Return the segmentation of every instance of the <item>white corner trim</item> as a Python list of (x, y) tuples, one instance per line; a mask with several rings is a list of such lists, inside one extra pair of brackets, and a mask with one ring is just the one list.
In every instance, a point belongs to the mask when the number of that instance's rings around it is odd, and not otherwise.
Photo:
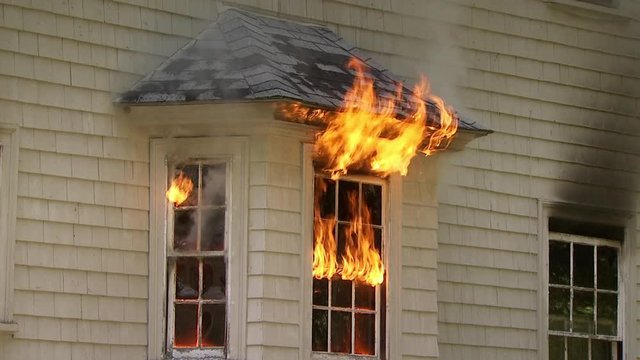
[(17, 323), (6, 323), (0, 322), (0, 334), (3, 333), (13, 333), (17, 332), (19, 328)]
[(14, 255), (17, 191), (18, 175), (19, 129), (16, 125), (0, 123), (0, 242), (0, 324), (0, 328), (9, 329), (5, 331), (12, 331), (13, 327), (5, 324), (12, 324), (13, 316), (13, 299)]

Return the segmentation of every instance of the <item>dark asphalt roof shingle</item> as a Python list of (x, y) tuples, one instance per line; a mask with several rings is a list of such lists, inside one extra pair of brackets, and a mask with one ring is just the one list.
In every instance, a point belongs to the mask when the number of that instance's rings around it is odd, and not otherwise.
[[(220, 14), (219, 18), (193, 40), (166, 60), (154, 71), (135, 84), (133, 88), (121, 95), (116, 101), (126, 105), (169, 103), (237, 101), (242, 100), (275, 100), (288, 99), (302, 102), (308, 105), (336, 109), (342, 102), (345, 93), (352, 85), (355, 75), (346, 67), (350, 58), (356, 57), (365, 63), (379, 93), (393, 94), (399, 81), (362, 51), (352, 46), (326, 27), (304, 24), (267, 17), (236, 9), (229, 9)], [(485, 128), (462, 120), (460, 126), (469, 130), (485, 130)], [(412, 93), (406, 88), (406, 94)]]

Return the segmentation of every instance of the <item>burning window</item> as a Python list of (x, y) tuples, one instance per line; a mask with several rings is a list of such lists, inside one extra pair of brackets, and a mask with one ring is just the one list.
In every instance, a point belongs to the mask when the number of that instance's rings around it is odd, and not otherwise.
[(314, 241), (312, 315), (312, 351), (322, 353), (335, 353), (357, 355), (379, 355), (384, 353), (385, 310), (385, 274), (383, 260), (384, 233), (383, 198), (383, 183), (379, 180), (372, 182), (348, 179), (332, 180), (317, 174), (315, 179), (314, 198)]
[(195, 352), (206, 349), (208, 354), (224, 355), (226, 342), (227, 314), (227, 241), (226, 236), (227, 220), (227, 163), (217, 162), (198, 160), (174, 168), (166, 198), (174, 205), (170, 209), (168, 256), (168, 336), (168, 347), (171, 352)]
[(549, 360), (606, 360), (622, 359), (622, 340), (619, 310), (620, 306), (620, 243), (616, 241), (563, 233), (549, 233), (548, 298)]

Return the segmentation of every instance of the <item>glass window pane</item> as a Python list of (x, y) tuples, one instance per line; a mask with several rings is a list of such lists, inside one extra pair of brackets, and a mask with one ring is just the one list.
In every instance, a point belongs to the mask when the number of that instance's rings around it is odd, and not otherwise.
[(574, 286), (593, 288), (594, 286), (594, 247), (589, 245), (573, 244), (574, 248), (573, 259), (574, 263), (573, 272)]
[(378, 185), (368, 184), (362, 184), (362, 190), (364, 203), (369, 209), (371, 213), (371, 223), (375, 225), (382, 225), (382, 187)]
[(195, 258), (178, 258), (176, 261), (176, 284), (175, 295), (176, 299), (197, 299), (199, 294), (199, 269), (198, 260)]
[[(192, 181), (193, 185), (193, 189), (186, 200), (180, 204), (179, 208), (180, 207), (197, 205), (199, 184), (198, 181), (198, 165), (188, 165), (181, 168), (176, 168), (175, 175), (176, 177), (181, 173)], [(173, 179), (170, 179), (169, 184), (170, 185)]]
[(223, 347), (225, 344), (226, 322), (226, 311), (225, 304), (202, 304), (202, 347)]
[(211, 210), (202, 210), (202, 216), (203, 224), (201, 237), (202, 236), (201, 250), (206, 251), (219, 251), (224, 250), (225, 222), (225, 209), (213, 209)]
[(599, 246), (597, 249), (597, 286), (599, 289), (618, 290), (618, 262), (617, 249), (611, 247)]
[(604, 340), (600, 340), (592, 339), (591, 342), (592, 359), (597, 360), (612, 360), (612, 342)]
[(570, 319), (569, 311), (570, 301), (570, 290), (550, 287), (549, 290), (549, 330), (555, 330), (568, 331)]
[(564, 337), (549, 335), (549, 360), (565, 360), (565, 339)]
[(566, 242), (554, 241), (549, 241), (549, 280), (550, 284), (570, 285), (570, 244)]
[(321, 217), (326, 219), (331, 218), (335, 216), (335, 192), (336, 184), (334, 180), (324, 178), (320, 177), (315, 177), (315, 199), (316, 203), (319, 207)]
[(573, 307), (573, 331), (581, 333), (593, 334), (595, 333), (594, 318), (594, 295), (593, 291), (586, 291), (574, 290)]
[(375, 287), (366, 284), (360, 283), (355, 283), (355, 307), (359, 309), (375, 310)]
[(219, 257), (205, 258), (203, 262), (203, 289), (202, 298), (206, 299), (225, 300), (226, 284), (226, 269), (224, 256), (217, 256)]
[[(359, 190), (359, 186), (357, 182), (354, 182), (341, 180), (338, 185), (339, 192), (338, 193), (338, 220), (343, 221), (352, 221), (355, 217), (358, 212), (359, 200), (358, 196)], [(355, 196), (356, 201), (355, 208), (350, 204), (349, 199), (350, 196)]]
[(375, 314), (355, 314), (355, 345), (354, 354), (375, 355)]
[(351, 326), (352, 322), (351, 317), (352, 313), (340, 311), (331, 311), (331, 352), (344, 353), (351, 353)]
[(174, 315), (175, 319), (174, 324), (174, 346), (179, 347), (197, 347), (197, 328), (198, 304), (175, 304), (175, 310)]
[(196, 226), (197, 212), (194, 210), (180, 210), (176, 209), (174, 213), (174, 241), (173, 246), (176, 251), (189, 251), (196, 250), (197, 231)]
[(312, 351), (328, 351), (328, 312), (324, 310), (320, 310), (314, 309), (312, 317)]
[(202, 200), (202, 205), (224, 205), (226, 198), (226, 164), (222, 163), (221, 164), (207, 165), (203, 165), (202, 170), (202, 179), (203, 183)]
[(313, 278), (313, 305), (328, 306), (328, 285), (329, 281), (326, 279), (317, 279)]
[(617, 294), (610, 294), (598, 292), (597, 305), (597, 310), (598, 334), (607, 335), (617, 335), (617, 313), (618, 299)]
[(337, 279), (332, 281), (331, 288), (332, 286), (331, 297), (331, 306), (334, 307), (352, 308), (352, 282), (348, 280)]
[(588, 349), (588, 338), (582, 338), (568, 337), (567, 340), (568, 360), (589, 360), (588, 354), (589, 356)]

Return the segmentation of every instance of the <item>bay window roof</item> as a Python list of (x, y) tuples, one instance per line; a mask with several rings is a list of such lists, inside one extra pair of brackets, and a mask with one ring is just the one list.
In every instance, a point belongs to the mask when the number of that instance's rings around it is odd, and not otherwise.
[[(132, 106), (138, 105), (229, 102), (246, 101), (294, 101), (326, 109), (338, 109), (342, 103), (344, 95), (353, 83), (354, 73), (346, 67), (350, 58), (357, 58), (367, 66), (368, 75), (373, 77), (377, 93), (381, 97), (392, 97), (401, 81), (364, 52), (352, 46), (327, 27), (278, 19), (241, 10), (231, 8), (219, 14), (219, 18), (192, 40), (116, 100), (119, 104)], [(475, 132), (491, 132), (474, 122), (460, 119), (460, 129)], [(408, 100), (399, 105), (401, 111), (410, 105)], [(404, 88), (405, 100), (412, 93), (410, 89)]]

